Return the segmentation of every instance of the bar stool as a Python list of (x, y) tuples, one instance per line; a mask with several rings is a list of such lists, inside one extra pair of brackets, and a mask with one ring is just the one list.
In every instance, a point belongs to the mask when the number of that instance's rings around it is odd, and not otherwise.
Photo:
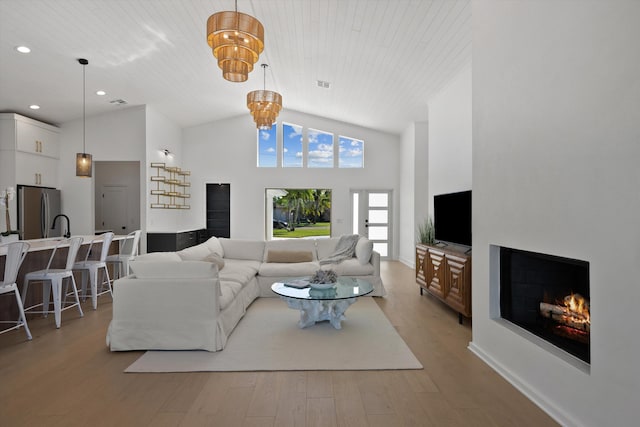
[[(25, 312), (40, 313), (46, 316), (50, 313), (49, 306), (50, 291), (53, 290), (53, 300), (56, 328), (60, 328), (62, 311), (77, 306), (81, 317), (83, 317), (83, 313), (80, 303), (76, 285), (72, 270), (78, 250), (83, 240), (81, 236), (59, 241), (53, 250), (46, 269), (27, 273), (25, 276), (22, 295), (22, 302), (25, 302), (30, 282), (41, 282), (43, 285), (43, 302), (29, 307), (25, 308)], [(57, 250), (63, 243), (69, 243), (68, 252), (65, 267), (64, 269), (54, 269), (50, 268), (55, 256)], [(69, 305), (63, 304), (62, 297), (62, 288), (63, 280), (70, 278), (76, 302)], [(34, 308), (42, 307), (42, 311), (33, 311)]]
[(7, 248), (7, 253), (5, 259), (4, 276), (4, 280), (0, 282), (0, 294), (6, 294), (14, 291), (19, 311), (19, 319), (17, 322), (13, 321), (0, 321), (0, 323), (10, 323), (15, 325), (0, 331), (0, 334), (6, 332), (16, 329), (22, 326), (24, 326), (28, 341), (33, 339), (27, 323), (22, 300), (16, 282), (17, 276), (21, 265), (30, 247), (27, 242), (19, 241), (5, 245), (3, 246)]
[[(82, 290), (83, 300), (86, 299), (87, 279), (88, 275), (91, 287), (92, 306), (94, 310), (97, 309), (97, 297), (108, 292), (112, 297), (112, 291), (111, 282), (106, 264), (106, 260), (111, 242), (114, 236), (113, 232), (108, 232), (94, 239), (90, 243), (85, 260), (77, 262), (73, 265), (73, 270), (78, 270), (82, 272)], [(89, 260), (92, 248), (95, 242), (99, 242), (102, 239), (102, 246), (99, 260)], [(106, 276), (106, 283), (104, 279), (100, 282), (100, 288), (98, 291), (98, 274), (101, 268), (104, 270), (104, 276)], [(103, 285), (107, 285), (106, 289)]]
[(113, 265), (114, 269), (114, 280), (125, 275), (129, 275), (129, 261), (133, 259), (137, 254), (137, 253), (141, 230), (137, 230), (128, 234), (121, 245), (120, 253), (107, 256), (106, 260), (107, 264)]

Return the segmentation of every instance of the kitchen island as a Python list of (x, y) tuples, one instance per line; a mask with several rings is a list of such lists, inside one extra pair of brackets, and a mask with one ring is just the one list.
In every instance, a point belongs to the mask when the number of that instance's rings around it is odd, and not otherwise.
[[(32, 271), (45, 269), (50, 258), (52, 250), (65, 238), (59, 237), (52, 238), (25, 240), (31, 245), (19, 271), (17, 281), (18, 287), (21, 293), (25, 274)], [(0, 320), (18, 320), (18, 311), (15, 300), (12, 296), (11, 298), (0, 298)], [(51, 268), (64, 268), (68, 251), (68, 242), (63, 242), (57, 249)], [(76, 260), (83, 260), (87, 254), (91, 240), (102, 237), (98, 235), (80, 235), (83, 239)], [(42, 286), (30, 287), (29, 293), (25, 306), (29, 306), (41, 302), (42, 298)], [(109, 250), (109, 254), (119, 254), (119, 241), (126, 239), (126, 235), (115, 235)], [(5, 247), (0, 247), (0, 275), (4, 276), (5, 255), (7, 251)], [(98, 259), (101, 248), (101, 242), (93, 245), (91, 259)], [(80, 287), (80, 272), (75, 277), (77, 286)], [(30, 317), (39, 315), (27, 313), (27, 321)], [(51, 324), (55, 327), (55, 322)]]

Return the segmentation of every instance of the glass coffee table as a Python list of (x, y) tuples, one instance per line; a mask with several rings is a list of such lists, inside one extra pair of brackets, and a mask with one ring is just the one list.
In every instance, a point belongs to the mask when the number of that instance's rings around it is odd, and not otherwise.
[(324, 320), (328, 320), (334, 328), (341, 329), (341, 321), (345, 319), (344, 313), (350, 305), (356, 302), (357, 297), (367, 295), (373, 291), (373, 286), (366, 280), (348, 277), (339, 277), (334, 285), (325, 285), (328, 289), (320, 289), (310, 286), (308, 277), (295, 279), (285, 282), (277, 282), (272, 285), (271, 289), (285, 301), (289, 308), (300, 310), (300, 319), (297, 325), (302, 329)]

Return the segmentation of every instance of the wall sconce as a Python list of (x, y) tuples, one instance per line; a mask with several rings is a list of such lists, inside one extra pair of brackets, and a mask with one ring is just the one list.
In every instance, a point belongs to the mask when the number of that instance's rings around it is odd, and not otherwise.
[(171, 154), (170, 150), (165, 148), (165, 149), (160, 150), (162, 154), (164, 154), (166, 156), (172, 155)]

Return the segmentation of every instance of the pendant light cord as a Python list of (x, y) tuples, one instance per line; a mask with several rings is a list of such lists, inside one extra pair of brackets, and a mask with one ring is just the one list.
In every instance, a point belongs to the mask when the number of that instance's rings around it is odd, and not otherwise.
[(83, 156), (86, 152), (86, 64), (83, 64)]
[(263, 90), (266, 90), (266, 68), (269, 66), (266, 64), (261, 64), (263, 69)]

